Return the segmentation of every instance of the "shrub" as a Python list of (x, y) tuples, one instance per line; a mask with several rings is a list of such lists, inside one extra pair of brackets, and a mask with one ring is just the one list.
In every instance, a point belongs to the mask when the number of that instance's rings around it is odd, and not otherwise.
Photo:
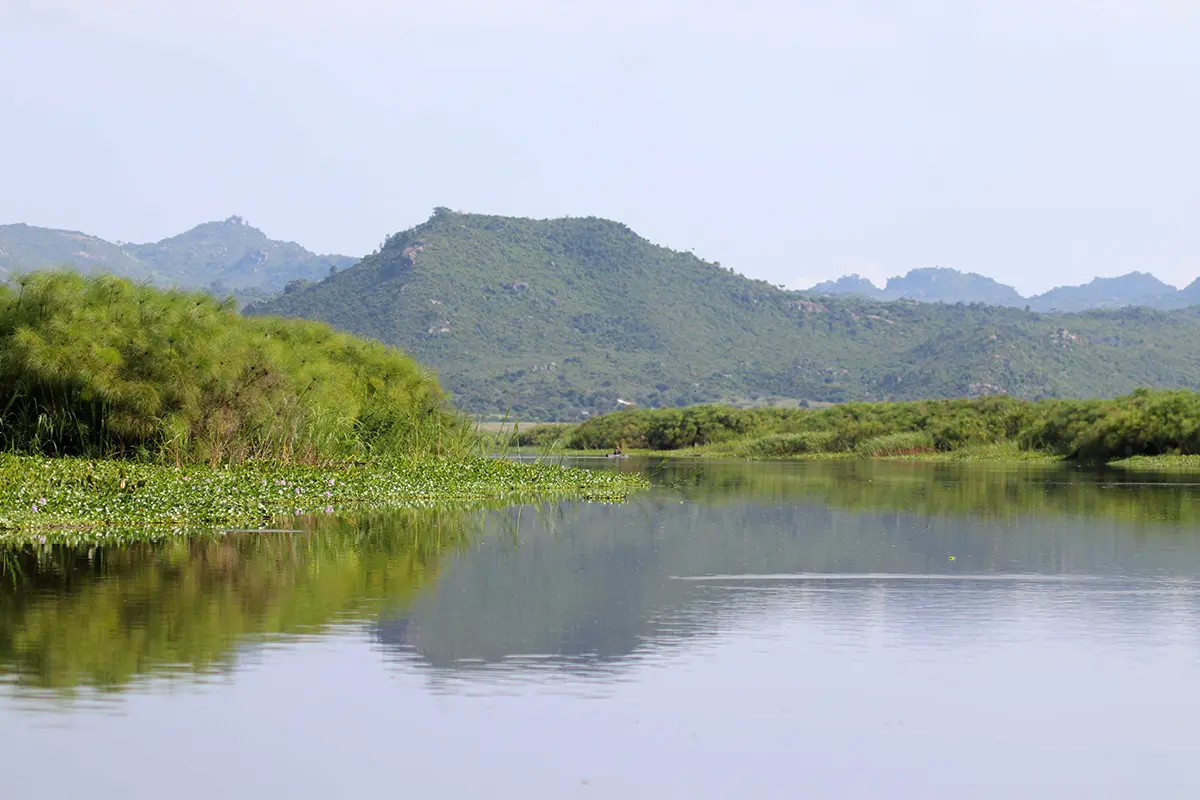
[(385, 452), (438, 452), (465, 446), (465, 424), (448, 410), (434, 378), (395, 348), (332, 331), (325, 324), (269, 318), (242, 318), (229, 302), (219, 302), (202, 293), (157, 290), (110, 276), (84, 277), (71, 272), (51, 271), (22, 276), (15, 291), (0, 286), (0, 447), (11, 450), (94, 456), (133, 454), (178, 460), (237, 461), (260, 456), (312, 461)]
[(1132, 395), (1109, 400), (1067, 401), (1048, 404), (1042, 416), (1035, 420), (1022, 435), (1022, 445), (1030, 448), (1051, 450), (1072, 458), (1091, 461), (1103, 461), (1137, 455), (1200, 454), (1200, 395), (1189, 391), (1153, 392), (1140, 390)]

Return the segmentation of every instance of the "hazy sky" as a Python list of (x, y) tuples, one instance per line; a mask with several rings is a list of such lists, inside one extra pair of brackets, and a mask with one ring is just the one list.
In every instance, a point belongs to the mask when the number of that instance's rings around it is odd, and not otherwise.
[(918, 266), (951, 266), (990, 275), (1028, 292), (1141, 269), (1181, 286), (1200, 274), (1200, 0), (735, 0), (0, 0), (0, 219), (82, 230), (112, 239), (144, 241), (171, 235), (206, 220), (240, 214), (269, 234), (317, 249), (357, 255), (372, 250), (390, 233), (425, 220), (434, 207), (529, 216), (596, 215), (619, 219), (653, 241), (722, 262), (747, 274), (795, 287), (854, 271), (877, 280)]

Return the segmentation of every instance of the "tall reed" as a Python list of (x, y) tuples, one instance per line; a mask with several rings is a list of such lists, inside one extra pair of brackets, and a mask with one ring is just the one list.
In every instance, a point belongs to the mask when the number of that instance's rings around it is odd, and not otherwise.
[(241, 317), (232, 306), (200, 293), (159, 290), (107, 275), (88, 277), (65, 271), (45, 271), (19, 277), (14, 288), (0, 287), (0, 449), (53, 455), (134, 456), (167, 462), (226, 463), (265, 458), (307, 463), (401, 455), (466, 455), (475, 445), (467, 423), (450, 409), (434, 377), (398, 349), (333, 331), (326, 325), (304, 321)]

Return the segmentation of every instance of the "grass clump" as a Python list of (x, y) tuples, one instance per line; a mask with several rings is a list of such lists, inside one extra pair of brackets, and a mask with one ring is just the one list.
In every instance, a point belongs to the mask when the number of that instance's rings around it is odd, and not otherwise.
[(1200, 474), (1200, 455), (1164, 455), (1160, 456), (1134, 456), (1109, 462), (1110, 466), (1130, 471), (1186, 473)]
[(326, 324), (239, 316), (232, 304), (201, 293), (159, 290), (107, 275), (88, 277), (60, 270), (22, 276), (14, 288), (0, 286), (0, 448), (11, 451), (95, 457), (136, 455), (161, 462), (229, 463), (262, 458), (314, 463), (384, 452), (462, 454), (473, 442), (467, 425), (449, 410), (433, 376), (395, 348), (332, 331)]
[(936, 452), (937, 448), (932, 436), (924, 432), (898, 432), (879, 436), (868, 439), (857, 444), (854, 451), (856, 455), (864, 457), (894, 457), (915, 455)]
[(734, 455), (751, 458), (776, 458), (825, 452), (833, 437), (831, 433), (816, 431), (798, 433), (778, 433), (739, 443), (731, 449)]
[(0, 455), (0, 536), (70, 535), (83, 528), (111, 531), (123, 536), (155, 527), (180, 528), (259, 525), (284, 515), (335, 514), (358, 508), (400, 508), (493, 501), (515, 502), (535, 498), (569, 497), (594, 500), (623, 500), (630, 491), (647, 486), (641, 475), (564, 468), (545, 464), (522, 464), (496, 459), (396, 459), (329, 466), (253, 461), (213, 468), (201, 464), (179, 467), (125, 461)]

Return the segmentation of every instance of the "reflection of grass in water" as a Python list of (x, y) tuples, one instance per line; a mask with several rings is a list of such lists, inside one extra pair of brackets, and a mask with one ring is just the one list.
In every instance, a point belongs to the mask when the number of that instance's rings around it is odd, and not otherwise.
[(1200, 488), (1164, 480), (1128, 485), (1128, 475), (1118, 470), (1087, 472), (1060, 466), (1035, 464), (1001, 468), (964, 464), (909, 462), (844, 461), (782, 464), (772, 468), (762, 464), (659, 462), (651, 473), (656, 484), (672, 486), (690, 501), (709, 503), (743, 502), (750, 500), (781, 502), (802, 500), (841, 509), (873, 511), (888, 510), (933, 516), (964, 514), (987, 518), (1010, 518), (1023, 515), (1102, 517), (1141, 523), (1151, 522), (1200, 523)]
[(221, 671), (233, 665), (239, 644), (250, 636), (314, 632), (347, 617), (358, 618), (401, 607), (436, 577), (442, 557), (471, 542), (479, 528), (481, 512), (409, 511), (388, 514), (311, 521), (302, 534), (247, 534), (137, 543), (122, 547), (11, 546), (0, 551), (0, 670), (15, 673), (22, 684), (65, 691), (81, 685), (114, 691), (147, 674)]

